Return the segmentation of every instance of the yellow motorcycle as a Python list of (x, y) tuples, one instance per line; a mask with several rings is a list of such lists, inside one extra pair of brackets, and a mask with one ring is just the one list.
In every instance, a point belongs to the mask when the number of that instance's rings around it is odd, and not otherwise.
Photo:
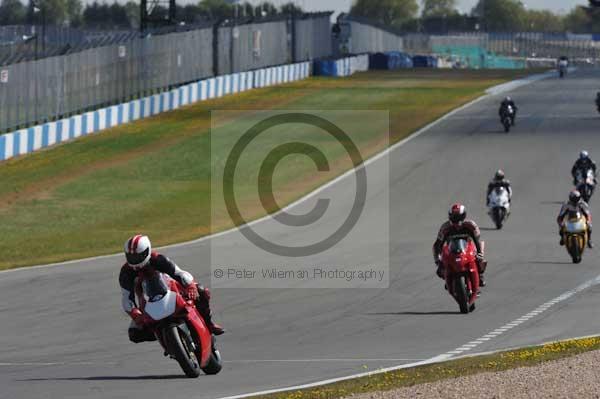
[(581, 262), (583, 253), (587, 245), (588, 235), (586, 218), (579, 212), (573, 212), (569, 214), (563, 230), (563, 235), (567, 251), (571, 257), (573, 262), (577, 264)]

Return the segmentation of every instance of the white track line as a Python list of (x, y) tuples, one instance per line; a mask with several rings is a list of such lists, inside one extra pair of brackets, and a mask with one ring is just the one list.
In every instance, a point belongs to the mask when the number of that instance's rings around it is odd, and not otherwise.
[(542, 314), (554, 306), (562, 302), (567, 300), (581, 292), (600, 283), (600, 275), (595, 278), (588, 281), (537, 307), (537, 308), (521, 317), (510, 322), (501, 327), (496, 329), (482, 337), (445, 354), (452, 356), (472, 350), (483, 343), (499, 336), (528, 321)]
[[(465, 353), (490, 340), (544, 312), (559, 303), (569, 299), (587, 289), (600, 284), (600, 275), (586, 282), (541, 305), (533, 311), (528, 313), (524, 316), (493, 331), (476, 340), (470, 342), (456, 349), (430, 359), (386, 368), (382, 368), (374, 371), (367, 372), (300, 385), (273, 389), (250, 393), (224, 397), (219, 399), (240, 399), (263, 395), (313, 388), (334, 383), (388, 372), (446, 361), (456, 357), (469, 357)], [(489, 354), (519, 348), (512, 348), (476, 354), (477, 355)]]
[(386, 362), (409, 361), (411, 362), (428, 360), (426, 359), (404, 358), (322, 358), (315, 358), (311, 359), (269, 359), (247, 360), (224, 360), (224, 363), (287, 363), (328, 362)]
[[(360, 167), (365, 167), (383, 158), (412, 140), (427, 132), (439, 124), (449, 119), (458, 113), (484, 100), (510, 90), (522, 87), (526, 85), (551, 76), (552, 75), (541, 74), (492, 87), (486, 90), (485, 94), (453, 110), (427, 125), (395, 144), (385, 149), (379, 153), (365, 161)], [(287, 212), (292, 208), (312, 198), (318, 194), (352, 175), (357, 168), (353, 168), (294, 202), (288, 205), (279, 211), (248, 223), (247, 225), (251, 226), (273, 218), (282, 212)], [(0, 271), (0, 274), (15, 272), (23, 272), (40, 269), (69, 265), (82, 262), (99, 260), (122, 256), (122, 253), (117, 253), (55, 263), (49, 264), (9, 269)], [(236, 227), (224, 231), (189, 241), (161, 247), (157, 249), (171, 249), (200, 243), (210, 239), (213, 239), (240, 230)], [(518, 83), (518, 86), (511, 88), (507, 86), (511, 83)]]

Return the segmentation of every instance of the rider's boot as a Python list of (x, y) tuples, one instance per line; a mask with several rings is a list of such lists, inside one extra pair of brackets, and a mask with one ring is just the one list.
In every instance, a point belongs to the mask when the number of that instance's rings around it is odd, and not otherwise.
[(156, 341), (157, 339), (153, 332), (151, 330), (137, 327), (133, 327), (129, 326), (128, 333), (130, 341), (135, 343), (150, 342)]
[(212, 314), (209, 303), (210, 299), (210, 292), (207, 288), (199, 287), (198, 288), (200, 294), (196, 303), (199, 312), (203, 318), (206, 323), (208, 328), (212, 334), (217, 335), (222, 335), (225, 331), (223, 327), (212, 320)]
[(562, 228), (559, 232), (560, 238), (559, 246), (560, 244), (560, 246), (564, 246), (565, 244), (564, 236), (562, 230)]

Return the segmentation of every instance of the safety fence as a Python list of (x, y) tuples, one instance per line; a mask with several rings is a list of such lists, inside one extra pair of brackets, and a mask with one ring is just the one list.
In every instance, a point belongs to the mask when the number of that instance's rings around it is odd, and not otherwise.
[(0, 162), (14, 157), (32, 152), (79, 137), (97, 133), (105, 129), (153, 116), (165, 112), (175, 110), (183, 106), (228, 95), (242, 92), (256, 88), (261, 88), (305, 79), (310, 76), (310, 62), (303, 62), (210, 78), (185, 85), (169, 91), (120, 104), (107, 107), (51, 122), (20, 130), (0, 136)]
[(399, 34), (383, 27), (368, 24), (365, 20), (360, 20), (355, 17), (348, 17), (347, 22), (350, 26), (350, 38), (348, 46), (349, 52), (355, 54), (367, 52), (376, 52), (399, 51), (404, 50), (403, 37)]
[(404, 36), (404, 50), (411, 53), (438, 54), (453, 60), (457, 67), (486, 68), (520, 68), (536, 64), (536, 59), (556, 59), (562, 56), (566, 56), (575, 63), (597, 64), (600, 60), (600, 35), (580, 35), (526, 32), (504, 33), (469, 32), (443, 35), (408, 34)]
[(159, 93), (201, 79), (310, 60), (331, 55), (330, 13), (317, 13), (291, 17), (286, 16), (250, 22), (235, 22), (173, 33), (130, 38), (121, 43), (86, 49), (69, 54), (0, 66), (0, 133), (42, 123), (57, 120), (73, 115)]
[(392, 29), (362, 18), (345, 14), (341, 14), (338, 18), (334, 30), (332, 39), (334, 44), (333, 55), (339, 55), (369, 53), (397, 51), (402, 51), (404, 47), (402, 34)]

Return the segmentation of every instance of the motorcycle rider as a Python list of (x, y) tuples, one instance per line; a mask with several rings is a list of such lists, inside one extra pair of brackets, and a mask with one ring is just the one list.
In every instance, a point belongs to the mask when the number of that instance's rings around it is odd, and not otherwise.
[(512, 189), (511, 184), (509, 180), (505, 178), (505, 174), (503, 170), (499, 169), (495, 174), (493, 179), (488, 185), (486, 197), (486, 204), (488, 207), (490, 203), (489, 201), (489, 197), (492, 191), (497, 188), (503, 187), (507, 190), (510, 204), (512, 197)]
[(569, 61), (567, 57), (566, 56), (562, 56), (560, 57), (559, 57), (557, 65), (558, 67), (559, 73), (565, 74), (567, 72), (569, 64)]
[(184, 296), (189, 300), (194, 301), (199, 312), (204, 319), (211, 333), (215, 335), (220, 335), (224, 333), (224, 329), (219, 325), (213, 322), (209, 303), (210, 299), (210, 290), (198, 285), (190, 273), (181, 269), (177, 264), (164, 255), (152, 251), (149, 237), (142, 235), (135, 235), (127, 240), (124, 248), (126, 262), (120, 269), (119, 282), (122, 293), (122, 308), (131, 317), (132, 321), (128, 330), (129, 338), (132, 342), (137, 343), (157, 340), (150, 329), (145, 328), (143, 314), (136, 304), (135, 287), (135, 280), (139, 273), (159, 271), (166, 274), (180, 283), (185, 287)]
[(440, 278), (444, 278), (443, 268), (445, 268), (441, 262), (440, 255), (444, 244), (449, 237), (457, 235), (466, 235), (472, 239), (477, 249), (477, 263), (480, 276), (480, 285), (484, 288), (485, 284), (483, 273), (485, 273), (486, 265), (482, 251), (482, 247), (480, 237), (480, 229), (474, 221), (465, 219), (467, 215), (465, 206), (459, 203), (452, 205), (448, 213), (448, 220), (440, 228), (432, 249), (433, 253), (434, 261), (437, 267), (436, 273)]
[(515, 124), (515, 120), (518, 108), (513, 100), (510, 96), (507, 96), (501, 103), (499, 111), (499, 114), (500, 118), (503, 118), (508, 109), (509, 106), (511, 106), (513, 110), (513, 113), (511, 117), (511, 124), (513, 125)]
[(579, 159), (575, 163), (572, 168), (571, 172), (573, 179), (573, 184), (577, 186), (577, 173), (580, 172), (585, 176), (585, 174), (590, 168), (593, 172), (594, 176), (594, 184), (597, 184), (596, 175), (596, 165), (594, 161), (590, 158), (588, 152), (584, 150), (580, 151)]
[(588, 204), (582, 199), (579, 191), (574, 190), (570, 192), (568, 201), (562, 205), (561, 209), (557, 218), (557, 222), (559, 226), (560, 242), (561, 247), (565, 244), (564, 239), (564, 219), (569, 212), (580, 212), (586, 218), (588, 237), (588, 247), (593, 249), (593, 244), (591, 240), (592, 230), (592, 216)]

